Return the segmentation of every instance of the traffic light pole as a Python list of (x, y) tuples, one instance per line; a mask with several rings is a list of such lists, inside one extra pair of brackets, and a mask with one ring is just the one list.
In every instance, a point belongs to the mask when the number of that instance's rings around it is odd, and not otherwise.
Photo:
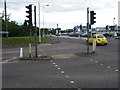
[(87, 54), (89, 54), (89, 6), (87, 9)]
[[(7, 22), (8, 22), (7, 18), (7, 14), (6, 5), (6, 0), (4, 1), (5, 13), (5, 28), (7, 33), (8, 31), (8, 26)], [(7, 34), (7, 39), (8, 37), (8, 32)]]
[(34, 17), (35, 21), (34, 19), (35, 23), (34, 21), (35, 27), (35, 56), (37, 59), (37, 33), (36, 20), (36, 6), (34, 6)]
[(29, 57), (31, 57), (32, 51), (32, 46), (31, 41), (32, 43), (31, 39), (32, 33), (32, 4), (28, 5), (30, 6), (24, 6), (29, 10), (25, 12), (29, 15), (25, 16), (29, 19), (25, 21), (28, 22), (29, 29), (30, 31), (30, 36), (29, 40), (30, 38), (29, 45)]

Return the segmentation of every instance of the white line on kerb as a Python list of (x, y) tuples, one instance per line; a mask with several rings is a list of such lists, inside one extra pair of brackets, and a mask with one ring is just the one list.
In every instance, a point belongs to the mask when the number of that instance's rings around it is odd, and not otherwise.
[(9, 59), (2, 62), (3, 63), (5, 63), (16, 59), (18, 57), (14, 57), (14, 58)]

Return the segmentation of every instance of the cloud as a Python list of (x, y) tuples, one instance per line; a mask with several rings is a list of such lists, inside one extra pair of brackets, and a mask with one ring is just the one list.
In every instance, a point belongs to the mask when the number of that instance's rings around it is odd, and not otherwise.
[(16, 11), (23, 7), (32, 3), (36, 5), (38, 5), (38, 1), (41, 3), (41, 7), (42, 6), (46, 4), (50, 4), (49, 8), (51, 9), (47, 10), (47, 12), (57, 12), (55, 11), (60, 12), (61, 12), (65, 11), (63, 12), (69, 11), (67, 12), (72, 11), (85, 10), (85, 8), (90, 7), (90, 8), (98, 10), (106, 8), (112, 8), (116, 6), (115, 0), (98, 0), (100, 1), (96, 0), (45, 0), (41, 1), (37, 0), (32, 1), (34, 0), (17, 0), (19, 1), (14, 0), (10, 0), (7, 2), (8, 8), (13, 9), (17, 10)]
[(26, 18), (26, 13), (24, 9), (22, 8), (21, 10), (20, 8), (18, 12), (17, 12), (14, 10), (8, 9), (8, 14), (11, 14), (10, 19), (13, 21), (15, 21), (21, 24), (22, 23), (23, 23)]
[[(44, 7), (45, 26), (47, 27), (51, 26), (56, 27), (57, 22), (61, 27), (66, 28), (64, 27), (71, 28), (75, 26), (73, 25), (80, 25), (82, 23), (84, 25), (86, 25), (87, 7), (91, 8), (90, 9), (90, 10), (94, 10), (97, 14), (96, 15), (96, 24), (93, 26), (103, 26), (108, 25), (106, 24), (112, 25), (113, 19), (115, 17), (117, 22), (118, 13), (117, 15), (118, 0), (40, 0), (42, 1), (36, 0), (7, 0), (7, 7), (8, 13), (11, 13), (11, 15), (10, 19), (18, 22), (23, 23), (26, 18), (26, 10), (25, 6), (30, 4), (32, 3), (37, 6), (37, 26), (38, 24), (38, 2), (40, 2), (40, 9), (41, 21), (41, 25), (42, 27), (43, 19), (43, 5)], [(46, 7), (47, 4), (49, 4), (49, 7)], [(0, 9), (1, 11), (1, 7)]]

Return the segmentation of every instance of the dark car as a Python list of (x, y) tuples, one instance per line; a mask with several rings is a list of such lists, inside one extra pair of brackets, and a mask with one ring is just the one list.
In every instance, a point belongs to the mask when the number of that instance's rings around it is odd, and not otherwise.
[(113, 34), (106, 33), (102, 34), (106, 37), (111, 37), (112, 35)]

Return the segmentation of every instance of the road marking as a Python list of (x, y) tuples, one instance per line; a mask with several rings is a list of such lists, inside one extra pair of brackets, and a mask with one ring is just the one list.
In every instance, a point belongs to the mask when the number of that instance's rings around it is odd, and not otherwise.
[(58, 68), (59, 71), (61, 68)]
[(103, 66), (103, 64), (99, 64), (102, 66)]
[(53, 60), (50, 61), (53, 62)]
[(110, 69), (110, 66), (107, 66), (108, 69)]
[(53, 65), (55, 64), (57, 63), (53, 63)]
[(74, 83), (73, 79), (72, 81), (70, 81), (71, 84), (75, 84)]
[(61, 71), (62, 74), (64, 74), (64, 71)]
[(20, 51), (8, 51), (6, 52), (2, 52), (5, 53), (18, 53)]
[(55, 65), (55, 67), (58, 67), (58, 65)]
[(9, 59), (2, 62), (3, 63), (5, 63), (16, 59), (18, 57), (14, 57), (14, 58)]
[(89, 61), (94, 61), (92, 59)]
[(95, 61), (95, 63), (98, 63), (98, 61)]
[(69, 78), (69, 76), (64, 76), (67, 78)]
[(117, 72), (118, 72), (118, 69), (114, 70)]

